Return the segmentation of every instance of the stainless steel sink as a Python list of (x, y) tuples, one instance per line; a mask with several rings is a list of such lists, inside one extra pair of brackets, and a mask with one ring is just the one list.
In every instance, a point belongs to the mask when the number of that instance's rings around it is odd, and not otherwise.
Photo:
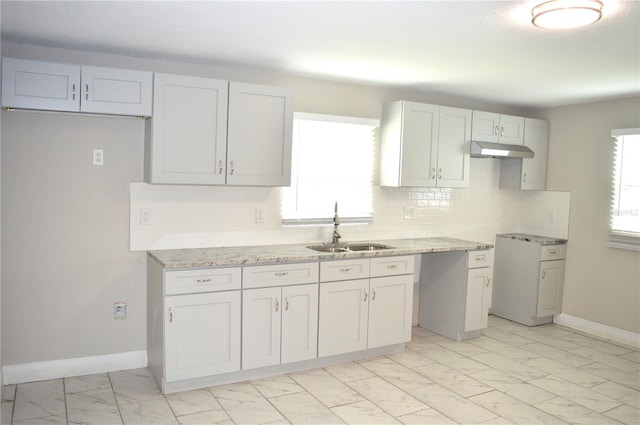
[(307, 248), (318, 251), (323, 252), (337, 253), (342, 252), (374, 251), (390, 249), (393, 249), (394, 247), (388, 245), (376, 243), (368, 243), (327, 243), (326, 244), (309, 246)]

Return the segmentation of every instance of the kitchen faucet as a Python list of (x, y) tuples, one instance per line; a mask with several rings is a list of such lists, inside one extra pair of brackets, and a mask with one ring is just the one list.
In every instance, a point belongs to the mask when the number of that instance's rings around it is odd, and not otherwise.
[(335, 212), (333, 220), (334, 225), (332, 243), (336, 245), (341, 237), (337, 230), (340, 223), (339, 224), (338, 208), (338, 204), (336, 200), (335, 205)]

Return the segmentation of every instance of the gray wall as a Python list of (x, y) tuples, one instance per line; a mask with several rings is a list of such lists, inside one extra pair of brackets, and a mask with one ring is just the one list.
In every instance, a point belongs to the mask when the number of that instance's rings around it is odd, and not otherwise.
[(613, 149), (611, 130), (615, 128), (640, 128), (640, 97), (562, 107), (544, 110), (543, 116), (550, 121), (550, 144), (548, 156), (548, 190), (571, 191), (571, 207), (569, 223), (569, 244), (567, 249), (563, 313), (636, 333), (640, 333), (640, 253), (607, 247), (610, 197), (610, 174)]
[[(145, 349), (145, 253), (128, 251), (129, 203), (129, 182), (142, 180), (144, 122), (136, 119), (30, 112), (10, 112), (2, 111), (2, 260), (3, 304), (2, 313), (3, 363), (11, 364), (115, 353)], [(126, 320), (113, 320), (113, 302), (122, 300), (130, 302)], [(92, 151), (96, 147), (104, 150), (105, 166), (92, 166)]]

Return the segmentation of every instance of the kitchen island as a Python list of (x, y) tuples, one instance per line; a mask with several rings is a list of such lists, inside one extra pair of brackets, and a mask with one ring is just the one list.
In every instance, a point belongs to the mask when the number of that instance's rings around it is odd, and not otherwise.
[[(401, 351), (411, 337), (415, 264), (416, 255), (446, 254), (463, 259), (465, 274), (471, 253), (489, 252), (493, 245), (450, 238), (422, 238), (366, 241), (390, 247), (386, 249), (361, 251), (321, 252), (308, 248), (309, 244), (185, 249), (148, 252), (147, 345), (149, 369), (164, 393), (224, 384), (318, 367)], [(464, 279), (451, 284), (465, 289), (468, 282)]]

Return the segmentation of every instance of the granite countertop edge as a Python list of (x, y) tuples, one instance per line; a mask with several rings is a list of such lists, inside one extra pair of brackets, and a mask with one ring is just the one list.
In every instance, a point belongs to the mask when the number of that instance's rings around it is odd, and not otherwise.
[[(157, 262), (165, 269), (186, 269), (284, 263), (302, 262), (356, 258), (365, 258), (456, 251), (481, 250), (493, 248), (494, 244), (443, 237), (430, 238), (381, 240), (369, 240), (365, 242), (385, 244), (394, 247), (386, 250), (331, 253), (319, 252), (306, 247), (312, 245), (321, 245), (321, 243), (227, 247), (181, 249), (148, 251), (148, 256)], [(360, 241), (348, 241), (355, 244)]]

